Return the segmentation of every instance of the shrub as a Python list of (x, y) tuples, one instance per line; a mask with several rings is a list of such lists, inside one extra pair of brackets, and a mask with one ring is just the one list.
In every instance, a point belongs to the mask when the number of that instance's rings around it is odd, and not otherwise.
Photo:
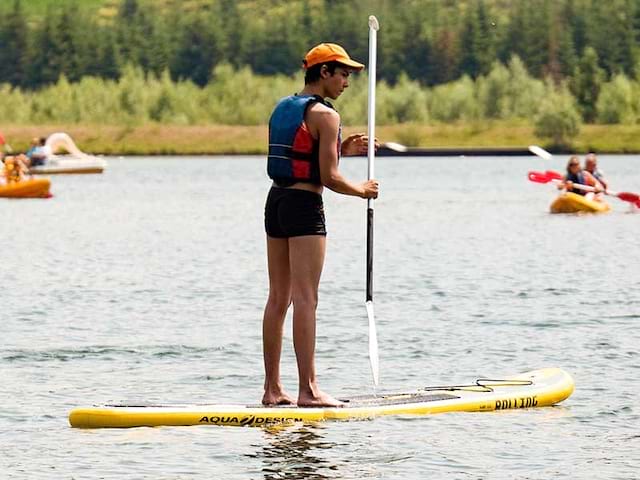
[(563, 85), (557, 88), (549, 82), (547, 85), (547, 92), (541, 104), (534, 122), (535, 129), (534, 134), (539, 137), (550, 139), (554, 146), (569, 147), (571, 139), (578, 135), (581, 124), (581, 118), (574, 99), (569, 92), (567, 86)]
[(610, 82), (603, 84), (596, 105), (597, 117), (600, 122), (608, 124), (631, 123), (635, 123), (637, 116), (634, 110), (633, 88), (629, 79), (623, 74), (618, 74)]

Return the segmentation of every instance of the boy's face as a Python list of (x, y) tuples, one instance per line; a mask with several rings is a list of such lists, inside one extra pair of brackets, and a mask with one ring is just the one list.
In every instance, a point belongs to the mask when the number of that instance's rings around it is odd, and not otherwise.
[(351, 73), (350, 69), (340, 67), (336, 67), (333, 75), (327, 70), (326, 75), (322, 75), (325, 80), (325, 89), (328, 97), (334, 100), (338, 98), (349, 85), (349, 77)]

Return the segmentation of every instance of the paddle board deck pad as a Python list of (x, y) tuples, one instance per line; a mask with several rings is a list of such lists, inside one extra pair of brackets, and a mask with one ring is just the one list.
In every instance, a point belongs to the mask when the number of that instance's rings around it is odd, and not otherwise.
[(574, 388), (574, 382), (569, 374), (558, 368), (545, 368), (502, 379), (478, 379), (474, 384), (426, 387), (413, 392), (357, 396), (341, 399), (346, 404), (342, 407), (311, 407), (244, 405), (111, 405), (75, 409), (69, 413), (69, 421), (72, 427), (83, 428), (120, 428), (150, 426), (181, 426), (204, 425), (239, 426), (265, 426), (274, 424), (371, 418), (384, 415), (422, 415), (446, 412), (477, 412), (550, 406), (559, 403), (570, 396)]

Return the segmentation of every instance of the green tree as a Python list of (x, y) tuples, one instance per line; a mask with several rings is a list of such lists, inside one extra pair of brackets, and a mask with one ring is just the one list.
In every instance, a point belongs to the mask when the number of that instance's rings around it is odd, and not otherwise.
[(577, 100), (583, 118), (585, 122), (592, 123), (596, 118), (596, 106), (602, 85), (605, 80), (605, 71), (599, 67), (599, 61), (597, 53), (593, 47), (587, 47), (583, 55), (575, 69), (570, 84), (571, 91)]
[(619, 74), (614, 76), (610, 82), (603, 84), (596, 106), (598, 121), (607, 124), (631, 124), (635, 123), (638, 117), (638, 113), (634, 107), (636, 107), (633, 85), (627, 76), (623, 74)]
[[(36, 88), (56, 82), (62, 72), (62, 68), (58, 61), (61, 54), (54, 32), (55, 28), (51, 22), (44, 22), (34, 33), (35, 40), (32, 54), (30, 58), (27, 86), (31, 88)], [(47, 11), (47, 18), (53, 18), (53, 11), (50, 6)]]
[(218, 0), (216, 16), (221, 20), (220, 22), (222, 33), (221, 38), (224, 40), (223, 49), (224, 54), (222, 60), (238, 68), (246, 64), (247, 58), (246, 52), (247, 46), (246, 34), (248, 33), (246, 21), (238, 9), (238, 2), (235, 0)]
[(566, 43), (572, 45), (577, 56), (581, 56), (587, 45), (587, 34), (586, 9), (582, 8), (576, 7), (575, 0), (566, 0), (561, 10), (562, 28), (570, 37)]
[(442, 29), (436, 35), (432, 57), (433, 67), (431, 76), (426, 82), (430, 84), (442, 84), (453, 80), (458, 77), (458, 43), (454, 32), (446, 29)]
[(462, 30), (460, 34), (460, 40), (462, 46), (460, 60), (460, 71), (471, 76), (472, 78), (476, 78), (489, 72), (492, 63), (495, 57), (495, 47), (492, 22), (486, 8), (483, 0), (477, 0), (475, 9), (469, 6), (464, 20), (462, 24)]
[(592, 0), (590, 4), (588, 23), (588, 42), (597, 52), (602, 66), (610, 77), (620, 71), (630, 75), (635, 67), (636, 61), (634, 47), (634, 36), (633, 17), (627, 6), (626, 0), (613, 0), (605, 4), (596, 0)]
[(249, 54), (252, 59), (251, 66), (256, 73), (270, 75), (280, 73), (291, 74), (300, 71), (304, 54), (311, 46), (306, 39), (307, 35), (303, 30), (301, 20), (304, 12), (301, 5), (294, 7), (283, 5), (278, 8), (274, 8), (270, 13), (264, 17), (262, 22), (257, 25), (256, 39), (250, 47)]
[(188, 18), (182, 25), (182, 34), (177, 51), (171, 65), (171, 74), (173, 78), (181, 80), (188, 79), (200, 86), (204, 86), (209, 82), (213, 69), (220, 57), (218, 40), (207, 19), (195, 15)]
[(9, 83), (14, 86), (21, 86), (26, 84), (27, 80), (27, 64), (28, 60), (27, 56), (28, 46), (27, 37), (28, 33), (26, 21), (23, 13), (20, 0), (15, 0), (13, 6), (13, 10), (0, 20), (0, 83), (5, 82)]
[(74, 5), (70, 4), (61, 10), (58, 17), (53, 20), (54, 28), (53, 33), (55, 48), (55, 58), (53, 59), (58, 65), (60, 72), (71, 82), (76, 82), (84, 75), (86, 52), (83, 47), (87, 44), (82, 41), (80, 30), (80, 20), (78, 16), (77, 8)]
[(539, 137), (551, 140), (553, 146), (562, 147), (570, 147), (572, 139), (579, 134), (581, 124), (580, 115), (576, 106), (575, 101), (565, 84), (558, 87), (551, 83), (547, 83), (547, 92), (540, 105), (539, 111), (534, 120), (534, 134)]
[(526, 0), (528, 1), (515, 2), (515, 6), (509, 10), (509, 22), (500, 52), (500, 58), (504, 62), (513, 55), (519, 56), (525, 63), (529, 71), (535, 76), (540, 78), (548, 69), (550, 39), (551, 5), (549, 0)]

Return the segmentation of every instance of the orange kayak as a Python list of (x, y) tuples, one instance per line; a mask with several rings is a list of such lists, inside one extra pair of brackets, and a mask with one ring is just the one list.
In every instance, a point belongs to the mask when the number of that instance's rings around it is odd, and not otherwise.
[(31, 179), (26, 179), (18, 182), (6, 184), (0, 184), (0, 197), (13, 198), (48, 198), (51, 196), (50, 191), (50, 180), (46, 178), (35, 178)]

